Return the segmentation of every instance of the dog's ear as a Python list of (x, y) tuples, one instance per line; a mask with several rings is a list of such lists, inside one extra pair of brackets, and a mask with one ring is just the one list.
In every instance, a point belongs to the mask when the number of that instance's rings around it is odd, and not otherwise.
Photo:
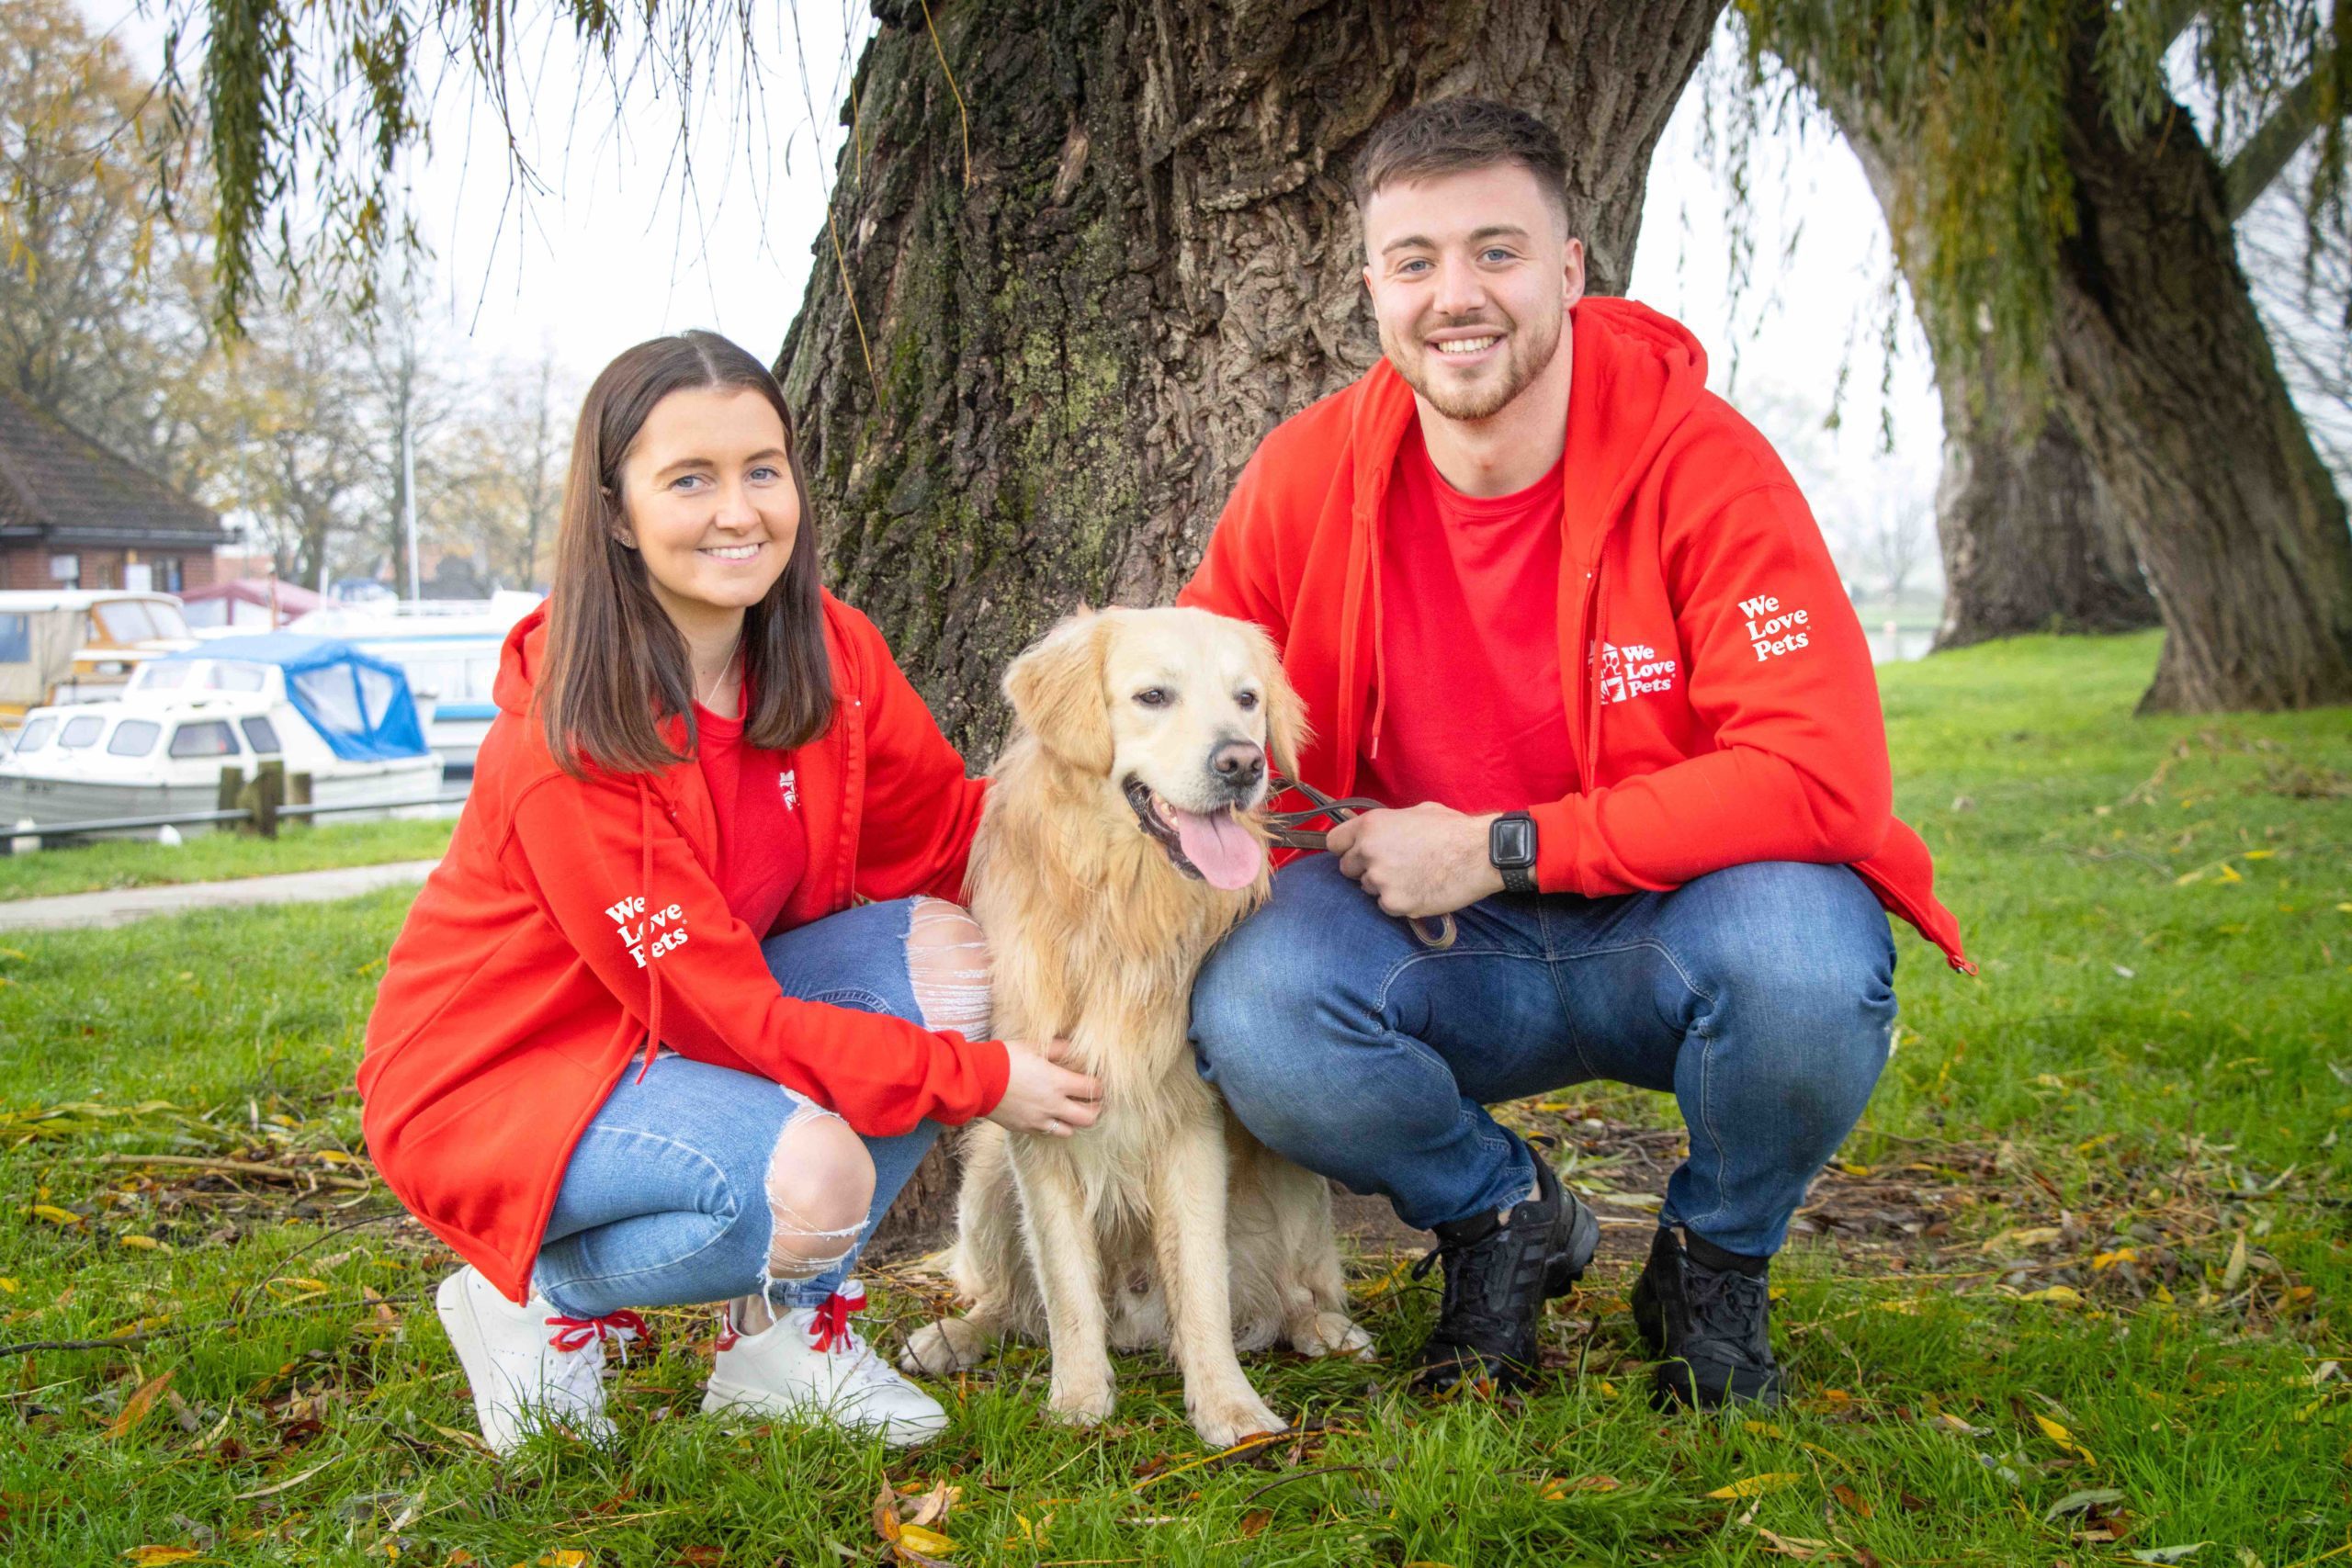
[(1270, 637), (1253, 626), (1255, 666), (1263, 690), (1267, 724), (1267, 748), (1274, 768), (1286, 778), (1296, 779), (1300, 754), (1311, 739), (1303, 705), (1285, 671)]
[(1082, 609), (1058, 623), (1014, 660), (1004, 676), (1003, 690), (1018, 718), (1050, 752), (1086, 773), (1107, 776), (1113, 762), (1114, 746), (1104, 691), (1103, 660), (1111, 622), (1096, 612)]

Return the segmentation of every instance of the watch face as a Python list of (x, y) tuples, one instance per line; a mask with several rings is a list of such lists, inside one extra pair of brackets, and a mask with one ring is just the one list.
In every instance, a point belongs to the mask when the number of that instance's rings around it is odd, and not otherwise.
[(1534, 829), (1532, 821), (1519, 818), (1502, 818), (1494, 822), (1490, 835), (1490, 857), (1496, 867), (1515, 869), (1532, 866), (1536, 859)]

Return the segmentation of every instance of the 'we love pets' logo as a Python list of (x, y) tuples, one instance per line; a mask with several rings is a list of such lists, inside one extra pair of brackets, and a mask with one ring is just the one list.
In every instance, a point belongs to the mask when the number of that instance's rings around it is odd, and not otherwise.
[(658, 957), (687, 943), (686, 917), (680, 905), (673, 902), (649, 914), (645, 897), (631, 895), (603, 911), (616, 923), (618, 938), (641, 969), (651, 957)]
[(1739, 601), (1739, 610), (1746, 618), (1745, 629), (1759, 663), (1806, 647), (1809, 642), (1809, 611), (1801, 608), (1783, 611), (1776, 596), (1760, 595)]

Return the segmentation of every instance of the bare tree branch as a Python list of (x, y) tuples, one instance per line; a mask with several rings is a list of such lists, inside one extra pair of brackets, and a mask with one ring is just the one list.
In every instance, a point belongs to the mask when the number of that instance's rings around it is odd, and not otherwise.
[(2283, 96), (2276, 107), (2223, 170), (2227, 217), (2234, 223), (2280, 175), (2317, 127), (2317, 73), (2307, 74)]

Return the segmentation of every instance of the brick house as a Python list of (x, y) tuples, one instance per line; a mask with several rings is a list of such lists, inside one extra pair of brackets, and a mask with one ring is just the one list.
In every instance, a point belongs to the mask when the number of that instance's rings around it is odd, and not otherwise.
[(0, 590), (146, 588), (172, 593), (214, 581), (214, 550), (229, 537), (216, 514), (71, 427), (11, 388), (0, 387)]

